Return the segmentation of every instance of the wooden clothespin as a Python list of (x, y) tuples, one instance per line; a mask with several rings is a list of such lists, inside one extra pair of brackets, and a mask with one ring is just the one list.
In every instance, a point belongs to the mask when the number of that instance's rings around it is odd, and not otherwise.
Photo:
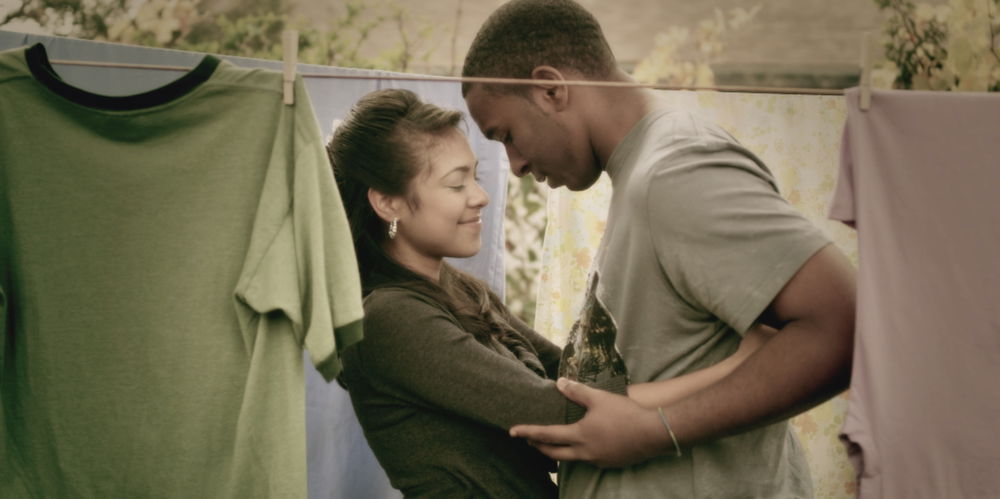
[(283, 88), (284, 104), (289, 105), (293, 105), (295, 101), (294, 90), (297, 63), (298, 41), (299, 36), (297, 30), (284, 30), (282, 36), (283, 58)]
[(860, 95), (859, 108), (863, 111), (868, 111), (871, 101), (871, 76), (872, 68), (871, 45), (871, 31), (866, 31), (863, 36), (861, 47), (861, 73), (859, 85), (860, 89)]

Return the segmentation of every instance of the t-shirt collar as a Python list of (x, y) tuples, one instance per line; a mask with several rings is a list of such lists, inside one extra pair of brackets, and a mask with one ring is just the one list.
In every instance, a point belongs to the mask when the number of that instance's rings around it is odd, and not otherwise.
[(44, 45), (38, 43), (25, 50), (25, 60), (29, 69), (36, 80), (50, 90), (68, 100), (87, 107), (112, 111), (125, 111), (149, 108), (170, 102), (187, 94), (209, 79), (221, 61), (216, 57), (209, 55), (204, 56), (198, 65), (178, 79), (156, 89), (139, 94), (124, 96), (110, 96), (92, 93), (66, 83), (55, 71), (50, 62)]

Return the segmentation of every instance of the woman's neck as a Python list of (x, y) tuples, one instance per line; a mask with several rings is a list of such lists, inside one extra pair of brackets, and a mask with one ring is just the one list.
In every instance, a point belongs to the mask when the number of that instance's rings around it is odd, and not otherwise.
[(440, 277), (443, 265), (443, 259), (439, 257), (431, 257), (418, 253), (406, 245), (389, 243), (386, 249), (387, 253), (401, 265), (414, 272), (429, 279), (436, 284), (440, 283)]

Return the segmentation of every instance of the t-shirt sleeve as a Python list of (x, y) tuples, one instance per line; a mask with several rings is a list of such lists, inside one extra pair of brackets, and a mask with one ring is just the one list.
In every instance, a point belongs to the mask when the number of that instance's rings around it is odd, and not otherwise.
[(238, 307), (245, 335), (268, 334), (257, 329), (270, 321), (259, 321), (259, 315), (279, 311), (288, 318), (297, 337), (309, 352), (312, 361), (327, 381), (334, 379), (341, 370), (339, 351), (362, 338), (362, 309), (359, 275), (349, 226), (322, 142), (322, 138), (304, 86), (300, 77), (296, 83), (296, 105), (282, 113), (281, 119), (291, 121), (289, 126), (278, 126), (279, 133), (289, 133), (287, 140), (277, 139), (262, 193), (244, 271), (236, 292), (238, 301), (250, 308)]
[(829, 208), (828, 215), (829, 219), (841, 221), (852, 228), (856, 224), (856, 218), (854, 188), (854, 169), (849, 138), (850, 128), (849, 120), (845, 125), (842, 138), (840, 153), (840, 159), (838, 179)]
[(807, 259), (830, 242), (817, 228), (800, 214), (779, 194), (768, 173), (740, 148), (725, 143), (715, 144), (709, 143), (680, 149), (674, 154), (661, 160), (665, 166), (651, 175), (645, 200), (650, 224), (652, 242), (663, 273), (683, 299), (693, 307), (712, 314), (741, 334), (745, 333)]
[[(8, 301), (5, 293), (6, 281), (6, 266), (0, 272), (0, 388), (6, 383), (5, 376), (6, 371), (5, 358), (7, 347), (10, 342), (8, 338), (8, 334), (13, 334), (12, 330), (8, 331), (9, 312), (8, 311)], [(2, 413), (3, 404), (3, 390), (0, 389), (0, 411)], [(7, 260), (0, 249), (0, 261), (5, 266)], [(4, 416), (0, 414), (0, 424), (4, 423)], [(0, 450), (3, 450), (4, 442), (0, 442)]]
[(351, 349), (344, 359), (349, 383), (352, 377), (361, 375), (377, 390), (422, 406), (443, 411), (505, 429), (517, 424), (567, 424), (567, 406), (572, 403), (561, 395), (552, 380), (543, 378), (516, 359), (502, 355), (486, 346), (460, 327), (453, 316), (419, 293), (406, 290), (383, 289), (371, 293), (365, 304), (365, 338)]
[(296, 98), (301, 100), (296, 106), (296, 148), (293, 210), (293, 222), (299, 275), (302, 282), (304, 317), (301, 325), (306, 346), (314, 363), (328, 381), (336, 377), (341, 368), (337, 355), (344, 347), (361, 339), (363, 311), (359, 273), (349, 225), (323, 144), (323, 139), (300, 76), (296, 83)]
[[(8, 344), (12, 345), (13, 341), (7, 335), (13, 335), (13, 327), (7, 323), (13, 320), (9, 298), (12, 267), (12, 257), (9, 253), (13, 243), (10, 233), (10, 222), (11, 218), (8, 204), (7, 195), (4, 191), (0, 196), (0, 412), (3, 407), (3, 384), (8, 380), (4, 379), (6, 371), (5, 357)], [(0, 413), (0, 424), (3, 424), (3, 415)], [(3, 450), (4, 443), (0, 442), (0, 450)], [(4, 174), (1, 170), (0, 177)]]

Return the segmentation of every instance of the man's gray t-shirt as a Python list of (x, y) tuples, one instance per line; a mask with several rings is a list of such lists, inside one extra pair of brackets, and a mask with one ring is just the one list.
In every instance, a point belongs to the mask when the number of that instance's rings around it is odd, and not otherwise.
[[(559, 374), (587, 382), (627, 373), (631, 383), (664, 380), (718, 363), (736, 350), (742, 336), (801, 266), (830, 241), (781, 197), (772, 176), (762, 162), (719, 127), (687, 112), (659, 109), (644, 117), (627, 135), (612, 154), (606, 169), (612, 180), (613, 192), (606, 230), (596, 256), (585, 303), (563, 355)], [(664, 456), (629, 468), (601, 470), (584, 463), (564, 463), (559, 473), (562, 498), (711, 497), (795, 498), (813, 496), (809, 471), (801, 447), (786, 421), (684, 450), (683, 457)]]

